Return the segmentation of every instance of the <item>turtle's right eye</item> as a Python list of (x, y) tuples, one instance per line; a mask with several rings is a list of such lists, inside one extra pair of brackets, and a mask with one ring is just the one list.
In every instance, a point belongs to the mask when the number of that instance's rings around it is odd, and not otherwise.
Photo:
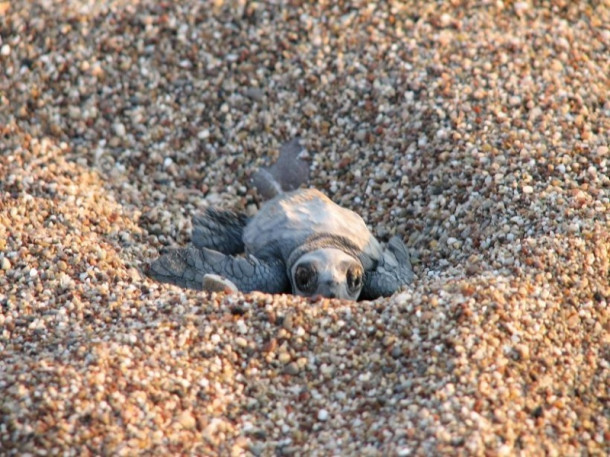
[(315, 268), (310, 263), (306, 263), (297, 266), (294, 276), (295, 285), (300, 291), (307, 294), (311, 294), (317, 290), (317, 272)]
[(358, 266), (354, 266), (349, 268), (346, 275), (348, 289), (351, 294), (356, 294), (354, 293), (359, 292), (362, 287), (363, 275), (362, 269)]

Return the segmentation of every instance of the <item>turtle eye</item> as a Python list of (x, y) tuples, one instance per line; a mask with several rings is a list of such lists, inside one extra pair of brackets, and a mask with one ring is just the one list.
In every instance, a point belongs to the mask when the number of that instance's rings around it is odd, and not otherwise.
[(363, 273), (361, 267), (350, 267), (347, 272), (346, 276), (348, 289), (350, 293), (354, 293), (358, 291), (362, 286)]
[(295, 284), (296, 286), (301, 292), (309, 294), (313, 293), (317, 288), (317, 272), (315, 268), (310, 264), (302, 264), (297, 266), (294, 276)]

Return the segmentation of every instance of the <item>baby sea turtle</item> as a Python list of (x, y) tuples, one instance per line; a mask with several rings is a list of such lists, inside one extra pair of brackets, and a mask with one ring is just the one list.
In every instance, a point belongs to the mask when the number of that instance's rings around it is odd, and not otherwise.
[(259, 170), (253, 177), (253, 182), (263, 197), (268, 199), (253, 217), (231, 211), (210, 208), (193, 220), (192, 245), (170, 250), (151, 264), (148, 273), (154, 279), (196, 289), (208, 289), (204, 285), (208, 279), (220, 276), (227, 279), (243, 292), (257, 291), (356, 300), (390, 295), (413, 280), (413, 274), (407, 249), (399, 237), (392, 237), (384, 249), (371, 233), (359, 215), (332, 202), (327, 196), (315, 189), (297, 189), (308, 177), (309, 165), (299, 157), (304, 151), (298, 140), (293, 140), (282, 147), (277, 163), (268, 169)]

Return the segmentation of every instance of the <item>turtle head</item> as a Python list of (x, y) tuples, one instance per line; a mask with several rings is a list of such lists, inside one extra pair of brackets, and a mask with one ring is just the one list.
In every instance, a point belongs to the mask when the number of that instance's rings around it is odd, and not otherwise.
[(290, 268), (290, 278), (294, 295), (307, 296), (321, 296), (329, 298), (338, 298), (352, 300), (358, 300), (364, 281), (364, 272), (362, 264), (358, 259), (339, 249), (333, 248), (322, 248), (302, 254)]

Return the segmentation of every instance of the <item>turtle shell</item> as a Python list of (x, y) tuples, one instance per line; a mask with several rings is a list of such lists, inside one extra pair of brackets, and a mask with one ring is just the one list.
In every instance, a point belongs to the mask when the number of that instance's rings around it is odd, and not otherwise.
[(336, 204), (317, 189), (300, 189), (292, 192), (283, 193), (266, 202), (249, 222), (244, 230), (243, 239), (246, 252), (260, 258), (280, 258), (288, 265), (291, 254), (300, 248), (308, 245), (311, 240), (327, 237), (346, 240), (353, 251), (361, 260), (365, 269), (370, 268), (382, 254), (381, 246), (368, 229), (362, 218), (357, 214)]

